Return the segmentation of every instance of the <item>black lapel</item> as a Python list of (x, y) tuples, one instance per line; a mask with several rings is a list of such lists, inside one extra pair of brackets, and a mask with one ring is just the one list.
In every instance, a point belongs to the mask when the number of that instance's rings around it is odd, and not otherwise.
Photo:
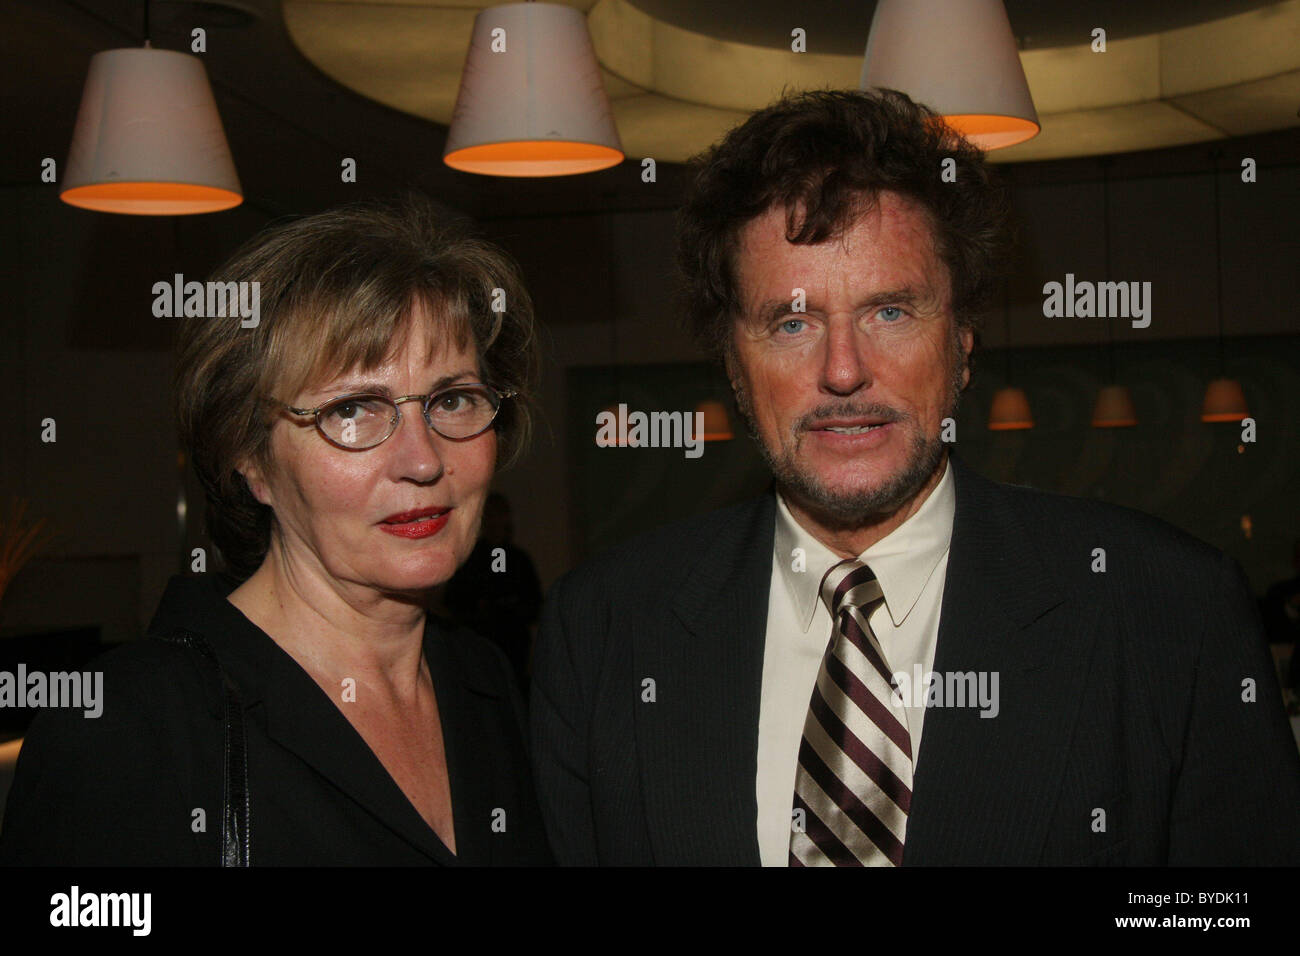
[(700, 528), (708, 533), (682, 552), (688, 557), (675, 600), (644, 623), (633, 625), (633, 660), (638, 687), (646, 677), (655, 680), (655, 703), (638, 700), (636, 725), (646, 811), (656, 864), (758, 865), (756, 780), (759, 703), (775, 523), (775, 497), (770, 494), (726, 512), (723, 521), (703, 521)]
[[(978, 708), (931, 708), (926, 713), (906, 839), (904, 865), (971, 863), (1033, 864), (1041, 852), (1077, 711), (1081, 681), (1095, 637), (1096, 606), (1077, 601), (1046, 559), (1039, 533), (1016, 508), (1013, 490), (980, 477), (952, 455), (956, 506), (933, 670), (942, 675), (952, 671), (999, 673), (999, 713), (982, 719)], [(1089, 561), (1086, 548), (1069, 560)]]
[(505, 741), (493, 739), (502, 703), (500, 688), (490, 677), (473, 669), (467, 656), (456, 642), (460, 639), (455, 629), (442, 626), (430, 617), (425, 644), (438, 703), (447, 768), (450, 779), (458, 859), (473, 865), (489, 865), (503, 841), (493, 838), (491, 811), (502, 802), (501, 793), (512, 781), (502, 781), (495, 776), (498, 766), (492, 755), (504, 752)]
[[(197, 626), (210, 643), (226, 671), (239, 686), (243, 705), (250, 719), (257, 722), (274, 741), (296, 755), (385, 826), (436, 862), (453, 865), (457, 860), (437, 838), (345, 716), (297, 662), (226, 600), (234, 583), (215, 574), (196, 578), (173, 577), (149, 631), (153, 632), (181, 625)], [(442, 708), (446, 668), (430, 661), (440, 708)], [(251, 780), (254, 841), (257, 823), (257, 780)], [(425, 651), (429, 657), (430, 629), (426, 624)], [(453, 804), (456, 799), (456, 782), (453, 778)]]

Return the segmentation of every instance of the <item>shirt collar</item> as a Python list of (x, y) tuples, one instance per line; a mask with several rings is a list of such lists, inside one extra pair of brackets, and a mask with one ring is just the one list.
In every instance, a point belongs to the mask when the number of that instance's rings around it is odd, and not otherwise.
[[(922, 591), (949, 547), (955, 508), (955, 493), (950, 465), (945, 458), (944, 475), (917, 511), (892, 532), (859, 555), (858, 560), (870, 566), (880, 583), (885, 603), (894, 626), (900, 626), (917, 602)], [(819, 600), (820, 583), (826, 572), (842, 559), (806, 530), (794, 518), (779, 491), (773, 557), (804, 632), (809, 629)], [(802, 560), (797, 560), (800, 555), (794, 549), (802, 549)]]

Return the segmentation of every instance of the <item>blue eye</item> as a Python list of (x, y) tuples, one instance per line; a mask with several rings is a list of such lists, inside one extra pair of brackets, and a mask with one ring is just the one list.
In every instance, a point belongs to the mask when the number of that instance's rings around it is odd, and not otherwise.
[[(886, 322), (894, 322), (905, 316), (903, 312), (899, 307), (889, 306), (880, 309), (877, 314), (884, 318)], [(886, 313), (893, 313), (893, 315), (886, 315)]]
[(794, 318), (783, 320), (780, 326), (782, 331), (792, 334), (800, 332), (805, 320)]

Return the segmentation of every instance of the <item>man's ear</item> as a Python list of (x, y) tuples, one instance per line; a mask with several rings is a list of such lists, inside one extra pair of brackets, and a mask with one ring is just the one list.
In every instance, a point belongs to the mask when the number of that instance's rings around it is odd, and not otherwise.
[(966, 388), (970, 380), (971, 371), (970, 358), (974, 343), (975, 334), (972, 328), (967, 327), (959, 330), (958, 334), (962, 355), (962, 390)]
[(723, 367), (733, 392), (740, 390), (743, 381), (737, 359), (734, 341), (727, 341), (723, 346), (721, 353)]

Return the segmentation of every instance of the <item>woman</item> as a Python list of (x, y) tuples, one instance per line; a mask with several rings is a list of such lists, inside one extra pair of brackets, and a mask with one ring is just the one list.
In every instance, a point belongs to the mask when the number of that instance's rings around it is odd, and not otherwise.
[(537, 370), (530, 301), (510, 260), (416, 198), (392, 205), (358, 204), (274, 227), (249, 243), (217, 275), (221, 282), (254, 283), (258, 320), (209, 316), (181, 321), (174, 401), (182, 442), (206, 491), (209, 531), (230, 573), (173, 577), (145, 639), (104, 658), (103, 715), (86, 720), (79, 711), (46, 711), (34, 724), (22, 750), (0, 840), (0, 862), (71, 864), (531, 864), (551, 862), (527, 767), (520, 702), (503, 655), (483, 639), (425, 615), (429, 596), (471, 554), (494, 469), (518, 456), (529, 428), (527, 398)]

